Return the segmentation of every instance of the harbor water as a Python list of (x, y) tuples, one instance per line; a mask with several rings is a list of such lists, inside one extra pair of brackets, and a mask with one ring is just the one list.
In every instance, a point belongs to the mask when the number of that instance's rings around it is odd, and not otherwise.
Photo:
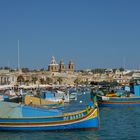
[[(100, 108), (100, 127), (98, 130), (94, 131), (90, 130), (91, 131), (74, 131), (54, 132), (37, 131), (35, 132), (0, 132), (0, 140), (28, 140), (26, 139), (33, 140), (69, 140), (67, 139), (74, 140), (125, 140), (123, 139), (130, 140), (139, 140), (140, 138), (140, 107), (110, 107), (107, 108)], [(65, 112), (69, 111), (74, 111), (82, 109), (84, 109), (89, 101), (90, 101), (90, 95), (91, 94), (88, 93), (81, 95), (79, 95), (77, 101), (72, 101), (70, 104), (66, 104), (66, 105), (63, 111)]]

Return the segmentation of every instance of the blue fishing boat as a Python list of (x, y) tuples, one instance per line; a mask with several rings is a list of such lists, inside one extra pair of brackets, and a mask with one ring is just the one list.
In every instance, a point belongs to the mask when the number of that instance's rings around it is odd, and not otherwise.
[(89, 105), (85, 110), (69, 113), (63, 113), (57, 110), (46, 110), (39, 108), (33, 108), (33, 107), (16, 104), (14, 103), (0, 102), (0, 130), (11, 131), (37, 131), (41, 130), (50, 131), (67, 130), (70, 130), (75, 129), (73, 130), (82, 129), (97, 129), (99, 125), (98, 112), (98, 108), (96, 104), (92, 105)]
[(97, 100), (98, 100), (99, 107), (105, 107), (120, 106), (140, 106), (140, 85), (135, 85), (134, 88), (134, 93), (133, 93), (130, 91), (125, 91), (127, 90), (121, 91), (111, 92), (106, 94), (105, 96), (104, 93), (100, 91), (95, 93), (91, 93), (92, 95), (91, 98), (93, 98), (92, 96), (97, 96)]
[(8, 101), (9, 99), (10, 98), (6, 95), (4, 95), (0, 94), (0, 101)]
[(110, 97), (97, 95), (98, 102), (99, 106), (105, 107), (120, 106), (140, 106), (140, 97)]

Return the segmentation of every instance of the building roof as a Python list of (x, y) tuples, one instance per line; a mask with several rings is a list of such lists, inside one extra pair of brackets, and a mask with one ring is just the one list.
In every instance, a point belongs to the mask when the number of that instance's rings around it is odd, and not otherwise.
[(53, 55), (51, 61), (49, 65), (58, 65), (56, 62), (55, 57)]

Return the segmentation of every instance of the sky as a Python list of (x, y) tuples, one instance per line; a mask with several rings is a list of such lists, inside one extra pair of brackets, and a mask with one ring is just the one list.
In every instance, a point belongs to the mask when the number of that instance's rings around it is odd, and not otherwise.
[(15, 68), (17, 67), (17, 55), (18, 41), (19, 39), (20, 57), (20, 66), (35, 69), (47, 68), (52, 56), (54, 55), (58, 64), (63, 57), (66, 66), (70, 60), (73, 60), (75, 64), (76, 69), (110, 68), (114, 68), (125, 67), (127, 69), (140, 69), (140, 1), (138, 0), (0, 0), (0, 67), (5, 66), (9, 66)]

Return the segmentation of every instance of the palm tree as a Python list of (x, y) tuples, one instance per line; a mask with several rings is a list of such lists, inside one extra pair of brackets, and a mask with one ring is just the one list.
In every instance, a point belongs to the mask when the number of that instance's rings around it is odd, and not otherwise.
[(25, 81), (23, 76), (21, 75), (20, 74), (17, 78), (17, 82), (20, 83), (20, 86), (22, 82), (23, 83)]
[(53, 82), (53, 79), (49, 77), (46, 78), (46, 83), (49, 84)]
[(58, 77), (57, 82), (58, 80), (59, 84), (62, 84), (63, 80), (61, 77)]
[(32, 77), (32, 81), (35, 85), (37, 83), (35, 82), (39, 79), (36, 77)]
[(41, 84), (45, 84), (46, 83), (43, 77), (42, 79), (41, 77), (40, 82)]
[(77, 77), (74, 81), (74, 82), (76, 85), (80, 84), (80, 79), (78, 78)]

